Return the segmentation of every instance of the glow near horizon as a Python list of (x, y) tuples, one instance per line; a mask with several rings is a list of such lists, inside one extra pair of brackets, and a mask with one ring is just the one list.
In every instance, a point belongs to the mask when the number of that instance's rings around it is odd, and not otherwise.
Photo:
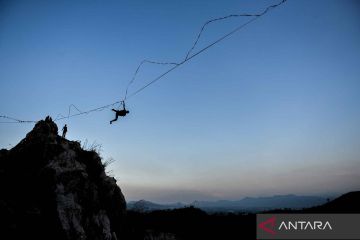
[[(108, 110), (69, 120), (68, 139), (102, 143), (104, 158), (112, 157), (117, 160), (111, 167), (127, 200), (145, 199), (160, 202), (168, 202), (221, 199), (238, 199), (245, 196), (258, 196), (293, 193), (298, 194), (319, 194), (331, 192), (343, 192), (360, 189), (360, 93), (360, 52), (359, 3), (351, 1), (315, 1), (310, 4), (302, 1), (288, 1), (287, 3), (246, 27), (240, 32), (170, 74), (165, 78), (129, 101), (130, 115), (111, 126), (107, 123), (114, 117)], [(73, 103), (82, 110), (104, 105), (120, 99), (138, 63), (145, 58), (163, 61), (180, 61), (193, 42), (201, 24), (209, 19), (234, 13), (258, 12), (276, 1), (238, 1), (214, 2), (205, 1), (167, 2), (125, 1), (93, 2), (12, 1), (0, 3), (0, 44), (1, 114), (27, 119), (40, 119), (49, 114), (55, 117), (59, 113), (66, 114), (67, 106)], [(1, 125), (0, 127), (0, 147), (6, 148), (19, 142), (33, 125)], [(209, 26), (199, 47), (204, 46), (247, 19), (234, 19)], [(136, 89), (166, 69), (162, 67), (145, 66), (132, 90)], [(58, 123), (60, 129), (65, 122)]]

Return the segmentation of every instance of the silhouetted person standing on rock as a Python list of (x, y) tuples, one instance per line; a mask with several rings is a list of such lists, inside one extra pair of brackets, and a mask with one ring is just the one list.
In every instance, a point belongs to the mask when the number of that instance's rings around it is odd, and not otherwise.
[(62, 138), (65, 138), (67, 131), (67, 126), (66, 123), (62, 129), (63, 133), (62, 134)]
[(126, 103), (122, 102), (123, 108), (122, 110), (118, 110), (112, 109), (112, 111), (114, 111), (116, 115), (115, 117), (116, 118), (112, 120), (111, 119), (110, 124), (112, 124), (112, 122), (117, 121), (118, 117), (121, 116), (123, 117), (127, 115), (126, 114), (130, 113), (129, 112), (127, 109), (126, 111), (125, 104)]

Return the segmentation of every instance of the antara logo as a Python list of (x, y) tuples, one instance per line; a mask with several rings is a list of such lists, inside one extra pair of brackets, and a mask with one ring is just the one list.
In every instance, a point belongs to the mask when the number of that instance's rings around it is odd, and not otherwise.
[(275, 223), (276, 219), (275, 217), (272, 217), (267, 220), (263, 222), (259, 223), (258, 227), (266, 232), (271, 234), (273, 235), (277, 234), (276, 233), (273, 228), (275, 227)]
[(308, 221), (287, 221), (289, 222), (282, 221), (279, 227), (279, 230), (283, 230), (281, 229), (288, 230), (332, 230), (332, 228), (329, 222), (330, 221), (326, 221), (324, 224), (322, 221), (312, 221), (314, 222)]
[(279, 226), (280, 227), (276, 227), (276, 217), (274, 216), (270, 218), (263, 222), (259, 223), (258, 227), (264, 231), (272, 235), (275, 235), (279, 231), (303, 230), (332, 230), (332, 227), (329, 221), (324, 222), (322, 221), (282, 221)]

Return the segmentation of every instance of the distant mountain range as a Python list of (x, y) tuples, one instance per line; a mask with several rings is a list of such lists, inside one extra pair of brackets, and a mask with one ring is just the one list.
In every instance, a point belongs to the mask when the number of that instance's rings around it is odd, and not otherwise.
[(144, 200), (140, 200), (138, 201), (132, 201), (127, 203), (127, 209), (136, 211), (143, 212), (158, 210), (174, 209), (178, 208), (182, 208), (186, 206), (188, 205), (186, 205), (181, 203), (167, 204), (161, 204), (155, 203), (148, 201)]
[(190, 204), (177, 203), (173, 204), (159, 204), (144, 200), (128, 202), (127, 207), (130, 210), (145, 212), (149, 211), (171, 209), (182, 208), (188, 206), (193, 206), (201, 209), (208, 212), (236, 212), (241, 211), (252, 212), (268, 210), (275, 209), (299, 209), (312, 207), (320, 205), (326, 203), (327, 201), (326, 197), (310, 196), (284, 195), (276, 195), (271, 197), (259, 197), (255, 198), (251, 197), (247, 197), (240, 200), (230, 201), (231, 200), (208, 201), (195, 201)]
[[(256, 214), (251, 212), (244, 214), (222, 213), (220, 214), (208, 212), (192, 207), (179, 208), (180, 209), (146, 212), (127, 211), (128, 229), (138, 234), (136, 239), (185, 239), (189, 240), (198, 239), (204, 239), (208, 240), (217, 239), (256, 239)], [(316, 207), (306, 208), (300, 210), (278, 209), (264, 211), (264, 213), (283, 213), (290, 214), (319, 213), (323, 214), (336, 213), (346, 213), (351, 214), (360, 213), (360, 191), (355, 192), (350, 192)], [(259, 201), (268, 200), (271, 202), (275, 199), (294, 199), (294, 195), (277, 196), (266, 198), (254, 198)], [(246, 198), (246, 201), (252, 200), (253, 198)], [(295, 198), (301, 199), (301, 196), (295, 196)], [(144, 204), (146, 201), (142, 201)], [(307, 196), (305, 199), (308, 200)]]

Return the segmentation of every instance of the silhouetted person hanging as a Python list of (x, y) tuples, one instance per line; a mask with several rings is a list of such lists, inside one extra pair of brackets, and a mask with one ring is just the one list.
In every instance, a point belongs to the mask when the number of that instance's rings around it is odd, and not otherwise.
[(112, 111), (114, 111), (116, 115), (115, 114), (115, 119), (111, 120), (110, 123), (111, 124), (113, 123), (111, 122), (117, 121), (118, 117), (121, 116), (123, 117), (127, 115), (126, 114), (130, 113), (128, 112), (130, 111), (126, 110), (124, 101), (122, 101), (123, 110), (122, 108), (122, 110), (118, 110), (112, 109)]
[(65, 138), (67, 131), (67, 126), (66, 123), (62, 129), (63, 133), (62, 134), (62, 138)]

